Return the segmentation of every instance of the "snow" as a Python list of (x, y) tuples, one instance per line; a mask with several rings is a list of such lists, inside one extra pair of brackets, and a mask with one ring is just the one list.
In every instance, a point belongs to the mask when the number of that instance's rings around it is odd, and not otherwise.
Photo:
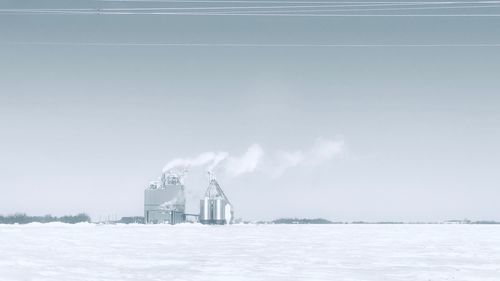
[(362, 280), (398, 281), (403, 280), (421, 281), (438, 280), (500, 280), (500, 226), (490, 225), (251, 225), (207, 226), (195, 224), (175, 225), (104, 225), (84, 224), (70, 225), (53, 223), (47, 224), (13, 225), (0, 225), (0, 281), (21, 280), (65, 280), (142, 280), (284, 280), (337, 280), (341, 281)]

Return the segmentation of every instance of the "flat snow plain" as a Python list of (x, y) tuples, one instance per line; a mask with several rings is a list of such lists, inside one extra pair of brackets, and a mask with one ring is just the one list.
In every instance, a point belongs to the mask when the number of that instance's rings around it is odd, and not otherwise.
[(195, 224), (175, 225), (102, 225), (84, 224), (70, 225), (51, 223), (52, 224), (0, 225), (0, 280), (59, 280), (63, 281), (80, 280), (88, 281), (95, 280), (194, 280), (326, 280), (330, 281), (367, 280), (391, 281), (396, 280), (426, 281), (433, 280), (500, 280), (500, 226), (490, 225), (251, 225), (207, 226)]

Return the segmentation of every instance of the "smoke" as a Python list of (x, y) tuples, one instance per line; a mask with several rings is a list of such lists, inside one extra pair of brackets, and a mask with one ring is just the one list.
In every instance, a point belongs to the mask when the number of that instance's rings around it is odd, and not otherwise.
[(224, 169), (228, 176), (232, 177), (236, 177), (246, 173), (254, 172), (257, 168), (264, 154), (262, 147), (258, 144), (252, 144), (247, 150), (241, 157), (229, 157), (224, 165)]
[(315, 143), (308, 153), (305, 155), (304, 164), (313, 166), (318, 165), (333, 158), (334, 157), (342, 153), (344, 148), (344, 140), (329, 140), (322, 138), (318, 138)]
[(336, 156), (340, 155), (344, 149), (344, 140), (329, 140), (322, 138), (318, 138), (312, 147), (304, 151), (303, 150), (289, 151), (279, 151), (275, 153), (273, 158), (269, 160), (269, 163), (266, 169), (267, 173), (274, 177), (279, 177), (287, 170), (294, 167), (315, 167), (320, 165)]
[(258, 144), (252, 144), (241, 156), (232, 156), (226, 152), (205, 152), (193, 158), (178, 158), (171, 161), (164, 167), (163, 172), (176, 168), (201, 167), (205, 167), (207, 171), (213, 171), (218, 168), (226, 177), (233, 178), (249, 173), (260, 172), (275, 177), (279, 177), (288, 170), (295, 167), (315, 167), (320, 165), (343, 153), (344, 149), (344, 140), (331, 140), (322, 138), (318, 138), (310, 148), (303, 150), (287, 151), (279, 150), (269, 154)]
[(180, 201), (178, 199), (178, 197), (174, 197), (172, 200), (168, 201), (167, 201), (163, 203), (159, 206), (159, 209), (164, 210), (170, 210), (176, 207), (172, 206), (178, 203), (176, 202)]
[(272, 176), (277, 177), (284, 173), (284, 172), (290, 168), (298, 166), (304, 159), (304, 153), (299, 150), (292, 152), (282, 151), (278, 151), (275, 155), (275, 159), (271, 162), (270, 166), (266, 169), (267, 173)]
[(212, 162), (211, 166), (215, 167), (222, 160), (228, 156), (227, 152), (221, 152), (217, 153), (213, 152), (205, 152), (193, 158), (179, 158), (169, 161), (163, 169), (163, 172), (166, 172), (175, 168), (183, 168), (194, 167), (205, 166)]
[(207, 170), (211, 172), (216, 168), (219, 163), (227, 158), (229, 154), (226, 152), (221, 152), (217, 154), (216, 155), (213, 160), (211, 165), (209, 166)]

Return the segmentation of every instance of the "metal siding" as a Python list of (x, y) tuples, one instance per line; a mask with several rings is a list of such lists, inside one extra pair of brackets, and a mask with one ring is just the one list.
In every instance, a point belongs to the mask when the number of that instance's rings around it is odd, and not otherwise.
[[(146, 189), (144, 193), (144, 210), (146, 221), (146, 223), (178, 223), (184, 221), (185, 203), (183, 185), (167, 185), (165, 189)], [(176, 212), (172, 215), (170, 210), (161, 210), (160, 205), (164, 203), (175, 199), (176, 197), (179, 201), (174, 204), (173, 203), (174, 209), (179, 212)]]

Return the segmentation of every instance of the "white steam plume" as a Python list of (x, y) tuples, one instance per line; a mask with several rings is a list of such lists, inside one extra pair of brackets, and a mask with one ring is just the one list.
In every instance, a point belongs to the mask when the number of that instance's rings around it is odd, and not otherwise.
[(246, 173), (250, 173), (256, 171), (257, 168), (264, 154), (262, 147), (258, 144), (252, 144), (242, 156), (238, 157), (229, 157), (226, 162), (224, 166), (225, 172), (231, 177), (236, 177)]
[[(163, 172), (166, 172), (174, 168), (182, 167), (182, 168), (202, 166), (209, 165), (207, 164), (212, 163), (212, 166), (215, 167), (215, 165), (227, 156), (227, 152), (214, 153), (216, 152), (205, 152), (193, 158), (178, 158), (171, 161), (167, 163), (165, 167), (163, 168)], [(214, 164), (217, 160), (217, 162), (214, 166)]]
[(320, 165), (325, 162), (342, 153), (344, 149), (344, 140), (329, 140), (322, 138), (318, 138), (312, 147), (305, 151), (299, 150), (290, 152), (288, 151), (279, 151), (275, 154), (274, 158), (270, 160), (270, 165), (266, 171), (274, 177), (278, 177), (290, 168), (301, 166), (308, 166), (312, 167)]
[(209, 167), (206, 169), (210, 172), (214, 172), (213, 171), (221, 161), (225, 160), (228, 156), (229, 154), (226, 152), (221, 152), (217, 154), (216, 155), (213, 160)]
[(256, 172), (262, 172), (271, 176), (277, 177), (283, 174), (286, 170), (296, 167), (314, 167), (320, 165), (336, 156), (340, 155), (344, 150), (344, 140), (331, 140), (322, 138), (318, 138), (311, 148), (305, 150), (287, 151), (278, 151), (267, 155), (259, 144), (253, 144), (240, 156), (232, 156), (225, 152), (205, 152), (193, 158), (178, 158), (171, 161), (164, 167), (163, 172), (176, 168), (199, 167), (204, 167), (211, 172), (222, 163), (221, 169), (225, 175), (231, 178), (237, 177), (244, 174)]
[(322, 138), (318, 138), (315, 143), (306, 156), (305, 163), (307, 165), (316, 165), (320, 164), (325, 161), (329, 160), (338, 155), (342, 153), (344, 149), (344, 140), (329, 140)]

